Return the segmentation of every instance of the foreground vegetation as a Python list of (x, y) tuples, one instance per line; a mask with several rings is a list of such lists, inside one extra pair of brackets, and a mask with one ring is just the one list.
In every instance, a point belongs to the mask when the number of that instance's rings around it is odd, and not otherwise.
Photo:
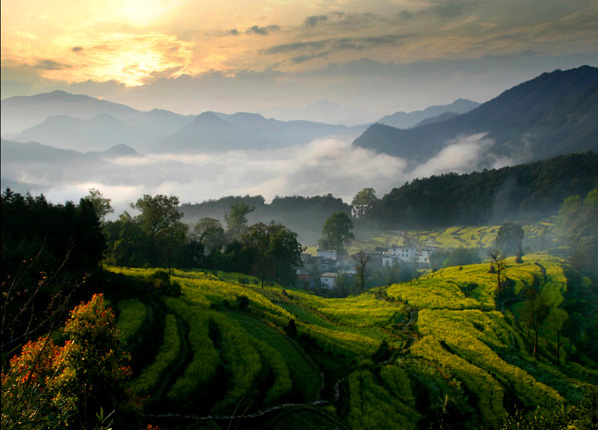
[[(598, 375), (598, 305), (591, 253), (596, 247), (595, 212), (598, 208), (598, 190), (583, 197), (567, 199), (557, 219), (525, 228), (529, 243), (539, 243), (550, 252), (528, 253), (518, 245), (516, 257), (446, 264), (454, 255), (448, 254), (443, 264), (414, 279), (370, 289), (359, 295), (333, 299), (320, 297), (275, 281), (285, 281), (300, 249), (293, 233), (275, 224), (246, 227), (247, 206), (238, 205), (239, 215), (228, 224), (228, 234), (238, 236), (236, 256), (246, 255), (247, 274), (210, 269), (100, 267), (103, 245), (100, 218), (93, 199), (54, 207), (42, 198), (3, 194), (2, 299), (2, 428), (58, 428), (65, 425), (84, 428), (134, 428), (190, 429), (195, 428), (347, 428), (412, 429), (451, 428), (474, 429), (549, 428), (589, 429), (596, 418)], [(502, 231), (497, 227), (456, 227), (416, 233), (418, 241), (433, 240), (448, 248), (475, 243), (483, 245)], [(136, 218), (121, 218), (122, 227), (134, 229), (168, 262), (173, 255), (164, 247), (178, 230), (176, 220), (159, 230), (143, 212)], [(558, 226), (569, 248), (555, 249), (549, 226)], [(290, 251), (287, 262), (278, 261), (280, 245)], [(57, 229), (57, 235), (48, 235), (42, 227), (44, 222)], [(392, 237), (385, 233), (368, 241), (388, 240)], [(114, 235), (114, 243), (132, 236)], [(135, 255), (135, 241), (125, 246)], [(149, 195), (137, 204), (153, 202)], [(400, 240), (413, 240), (402, 232)], [(574, 259), (562, 258), (569, 251)]]
[[(260, 281), (249, 276), (200, 271), (174, 271), (171, 280), (181, 285), (181, 295), (163, 300), (164, 340), (152, 363), (138, 371), (130, 386), (140, 396), (151, 394), (145, 405), (146, 419), (165, 428), (192, 428), (195, 423), (211, 422), (215, 426), (235, 417), (250, 427), (279, 428), (290, 416), (307, 418), (317, 409), (323, 428), (337, 422), (348, 428), (498, 428), (510, 425), (506, 418), (525, 420), (525, 413), (546, 418), (551, 410), (569, 411), (568, 405), (579, 405), (598, 383), (596, 348), (582, 341), (598, 326), (589, 280), (580, 278), (561, 260), (546, 254), (527, 255), (522, 265), (509, 258), (503, 273), (511, 290), (497, 299), (496, 275), (488, 272), (489, 263), (443, 269), (412, 281), (344, 299), (327, 299), (278, 286), (260, 287)], [(154, 270), (111, 268), (112, 273), (147, 280)], [(537, 289), (538, 313), (533, 324), (528, 310), (530, 287)], [(142, 319), (148, 311), (126, 302)], [(588, 317), (582, 334), (575, 323)], [(130, 311), (121, 313), (121, 319), (131, 320)], [(271, 409), (283, 403), (283, 409)]]

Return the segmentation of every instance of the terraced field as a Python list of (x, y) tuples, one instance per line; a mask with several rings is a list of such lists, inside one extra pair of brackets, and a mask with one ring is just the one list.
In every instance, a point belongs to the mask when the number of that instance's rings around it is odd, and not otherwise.
[[(563, 315), (569, 283), (561, 262), (550, 255), (526, 255), (523, 265), (509, 259), (503, 273), (508, 281), (510, 296), (496, 298), (496, 274), (488, 273), (488, 263), (441, 270), (410, 282), (377, 289), (347, 299), (328, 299), (276, 286), (262, 288), (249, 276), (198, 271), (174, 271), (172, 278), (182, 285), (182, 296), (162, 299), (163, 312), (152, 312), (139, 301), (118, 302), (123, 339), (132, 339), (142, 323), (152, 316), (162, 315), (161, 345), (149, 365), (137, 370), (131, 388), (142, 397), (148, 396), (143, 408), (147, 421), (168, 428), (229, 428), (232, 422), (240, 428), (297, 428), (298, 422), (302, 428), (411, 429), (445, 425), (455, 428), (499, 428), (501, 420), (516, 407), (533, 411), (537, 406), (551, 408), (579, 400), (583, 387), (598, 384), (597, 364), (587, 357), (576, 362), (573, 348), (561, 347), (559, 366), (555, 366), (556, 334), (548, 323), (528, 329), (524, 316), (525, 294), (532, 286), (544, 297), (548, 312)], [(151, 270), (113, 269), (128, 276), (149, 276)], [(538, 352), (533, 354), (529, 332), (538, 333)], [(568, 345), (563, 332), (560, 345)]]
[[(363, 233), (352, 245), (350, 251), (355, 252), (361, 249), (373, 249), (377, 247), (388, 247), (392, 245), (405, 245), (406, 241), (416, 241), (420, 243), (438, 247), (443, 249), (450, 248), (466, 248), (491, 249), (494, 245), (499, 226), (482, 226), (478, 227), (466, 226), (456, 226), (431, 230), (407, 231), (372, 233)], [(552, 243), (554, 233), (551, 229), (552, 225), (547, 221), (533, 224), (523, 225), (525, 236), (523, 246), (535, 249), (544, 249)]]

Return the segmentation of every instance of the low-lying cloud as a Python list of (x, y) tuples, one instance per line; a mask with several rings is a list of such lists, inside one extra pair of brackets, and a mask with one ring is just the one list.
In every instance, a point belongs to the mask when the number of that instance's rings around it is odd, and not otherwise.
[(488, 137), (486, 133), (479, 133), (471, 135), (465, 136), (460, 136), (452, 140), (448, 141), (446, 146), (435, 156), (423, 163), (417, 166), (413, 171), (411, 176), (421, 178), (452, 172), (459, 173), (465, 173), (490, 167), (495, 168), (499, 168), (511, 164), (511, 160), (504, 158), (499, 158), (487, 156), (487, 150), (494, 144), (494, 140)]
[(179, 196), (181, 202), (196, 203), (229, 195), (261, 195), (269, 201), (276, 196), (309, 196), (331, 194), (349, 202), (357, 192), (366, 187), (373, 187), (380, 198), (394, 187), (400, 186), (407, 180), (450, 172), (464, 173), (480, 168), (507, 164), (509, 160), (489, 160), (485, 151), (494, 143), (482, 133), (463, 137), (447, 142), (447, 146), (437, 155), (411, 170), (405, 160), (352, 145), (350, 139), (327, 138), (314, 141), (308, 144), (266, 151), (236, 151), (212, 154), (164, 154), (94, 160), (92, 164), (72, 163), (58, 166), (54, 163), (45, 165), (23, 161), (2, 159), (3, 177), (24, 183), (44, 185), (37, 190), (31, 190), (34, 195), (42, 191), (50, 201), (77, 200), (86, 194), (89, 188), (97, 188), (112, 201), (116, 215), (128, 209), (128, 205), (144, 194), (162, 194)]

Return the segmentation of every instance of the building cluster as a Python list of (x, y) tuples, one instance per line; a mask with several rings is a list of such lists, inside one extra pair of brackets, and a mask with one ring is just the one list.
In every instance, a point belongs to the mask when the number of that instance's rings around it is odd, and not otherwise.
[[(318, 249), (316, 257), (309, 254), (302, 254), (301, 258), (303, 266), (297, 269), (297, 283), (299, 287), (312, 289), (318, 285), (325, 289), (332, 289), (336, 287), (338, 277), (342, 276), (350, 278), (356, 276), (356, 261), (349, 255), (339, 256), (335, 250), (324, 250)], [(382, 270), (384, 266), (392, 266), (402, 263), (414, 263), (420, 268), (430, 268), (430, 258), (436, 251), (436, 247), (401, 246), (394, 245), (388, 248), (377, 248), (371, 252), (366, 252), (368, 259), (367, 266), (369, 271)]]

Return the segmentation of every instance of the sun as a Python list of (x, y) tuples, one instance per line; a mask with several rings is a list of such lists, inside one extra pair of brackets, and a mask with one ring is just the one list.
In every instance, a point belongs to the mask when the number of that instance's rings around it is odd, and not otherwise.
[(179, 3), (175, 1), (148, 0), (126, 0), (118, 3), (117, 10), (121, 18), (126, 22), (131, 25), (139, 27), (146, 27), (165, 15), (171, 9)]

